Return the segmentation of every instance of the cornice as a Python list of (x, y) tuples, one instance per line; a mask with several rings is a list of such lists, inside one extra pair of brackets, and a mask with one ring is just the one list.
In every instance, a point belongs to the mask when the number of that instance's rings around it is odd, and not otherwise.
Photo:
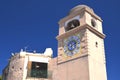
[(102, 33), (97, 30), (89, 25), (87, 24), (83, 24), (85, 25), (79, 26), (77, 27), (62, 34), (57, 36), (57, 38), (56, 36), (57, 40), (59, 40), (74, 34), (79, 32), (79, 31), (84, 29), (88, 29), (92, 32), (98, 36), (103, 39), (105, 38), (105, 34)]

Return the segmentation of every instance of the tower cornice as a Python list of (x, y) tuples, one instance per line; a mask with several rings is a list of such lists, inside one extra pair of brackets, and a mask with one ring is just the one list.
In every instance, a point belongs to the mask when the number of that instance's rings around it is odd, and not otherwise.
[(62, 39), (66, 37), (71, 35), (72, 34), (77, 33), (81, 30), (85, 29), (89, 29), (91, 31), (95, 34), (99, 36), (100, 38), (104, 39), (105, 38), (105, 34), (101, 33), (94, 28), (87, 24), (85, 24), (83, 25), (78, 27), (66, 32), (66, 33), (59, 35), (56, 37), (58, 41), (59, 40), (62, 38)]

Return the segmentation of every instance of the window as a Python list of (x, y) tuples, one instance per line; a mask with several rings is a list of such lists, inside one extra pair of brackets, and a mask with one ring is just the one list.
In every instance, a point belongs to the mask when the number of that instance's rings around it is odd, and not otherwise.
[(46, 63), (35, 62), (31, 62), (31, 69), (30, 70), (28, 69), (29, 70), (28, 73), (29, 77), (42, 78), (47, 78), (47, 72), (48, 74), (47, 70), (48, 64)]
[(94, 27), (96, 27), (96, 23), (94, 19), (91, 19), (91, 25)]
[(96, 47), (98, 47), (98, 42), (95, 43)]

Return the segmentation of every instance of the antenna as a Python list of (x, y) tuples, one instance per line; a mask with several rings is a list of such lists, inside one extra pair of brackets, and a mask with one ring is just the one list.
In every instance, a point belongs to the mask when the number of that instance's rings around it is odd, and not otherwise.
[(28, 46), (25, 46), (24, 49), (26, 53)]
[(20, 52), (23, 52), (23, 50), (22, 48)]
[(36, 53), (36, 50), (34, 50), (33, 53)]

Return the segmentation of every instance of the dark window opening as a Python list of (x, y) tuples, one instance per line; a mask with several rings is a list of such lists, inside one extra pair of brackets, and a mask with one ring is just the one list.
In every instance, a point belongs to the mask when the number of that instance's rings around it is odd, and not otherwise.
[(98, 42), (95, 43), (96, 47), (98, 47)]
[(91, 19), (91, 25), (94, 27), (96, 27), (96, 23), (94, 19)]
[(75, 20), (70, 21), (67, 25), (65, 29), (67, 31), (68, 31), (76, 27), (80, 26), (80, 24), (79, 20), (75, 19)]
[(33, 62), (32, 61), (31, 70), (31, 77), (42, 78), (47, 78), (47, 63)]

